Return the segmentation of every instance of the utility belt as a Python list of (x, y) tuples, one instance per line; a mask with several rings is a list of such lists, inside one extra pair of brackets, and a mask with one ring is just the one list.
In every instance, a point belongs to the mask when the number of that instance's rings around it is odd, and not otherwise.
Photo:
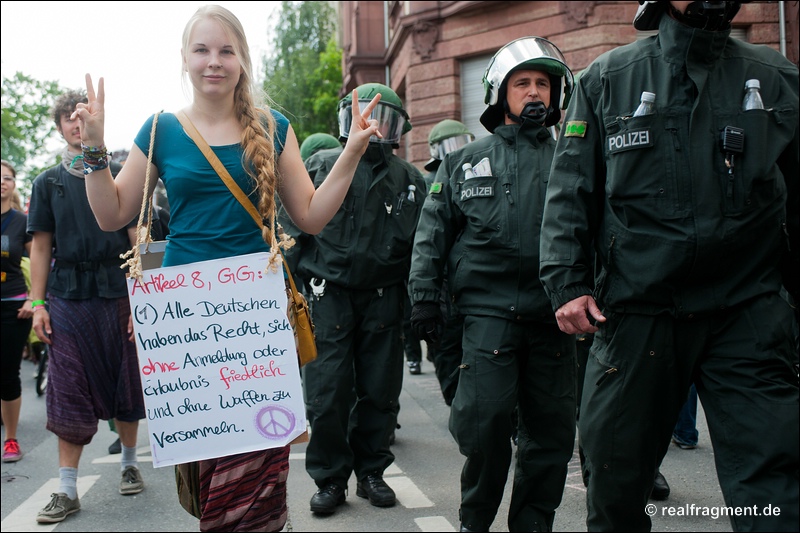
[(103, 267), (115, 267), (119, 268), (123, 263), (122, 259), (112, 259), (89, 261), (74, 262), (60, 259), (56, 259), (55, 264), (55, 268), (65, 269), (69, 269), (81, 272), (96, 271)]
[[(325, 295), (327, 287), (329, 283), (327, 280), (321, 278), (313, 277), (308, 281), (308, 284), (311, 289), (313, 300), (320, 300)], [(336, 286), (341, 289), (353, 291), (377, 291), (379, 297), (383, 297), (384, 291), (383, 287), (371, 289), (354, 289), (339, 285)], [(335, 285), (333, 282), (329, 285)]]

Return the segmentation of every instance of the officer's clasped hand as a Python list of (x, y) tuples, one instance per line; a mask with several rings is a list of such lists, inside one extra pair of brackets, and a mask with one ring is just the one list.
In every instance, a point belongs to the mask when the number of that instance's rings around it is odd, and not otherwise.
[(437, 302), (422, 301), (413, 305), (410, 318), (411, 325), (418, 338), (432, 344), (438, 344), (444, 326), (444, 322), (440, 306)]

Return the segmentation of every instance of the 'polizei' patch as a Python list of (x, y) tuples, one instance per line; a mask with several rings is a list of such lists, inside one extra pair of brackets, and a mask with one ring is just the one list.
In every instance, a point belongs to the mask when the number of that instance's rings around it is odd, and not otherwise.
[(441, 193), (443, 187), (441, 182), (436, 182), (432, 184), (430, 189), (429, 194), (437, 194)]
[(488, 197), (494, 197), (494, 185), (465, 185), (461, 192), (461, 200), (463, 201), (475, 198)]
[(585, 137), (587, 126), (587, 121), (568, 121), (565, 126), (564, 133), (565, 137)]
[(641, 129), (626, 132), (614, 135), (607, 136), (607, 147), (609, 153), (614, 153), (653, 146), (652, 138), (650, 129)]

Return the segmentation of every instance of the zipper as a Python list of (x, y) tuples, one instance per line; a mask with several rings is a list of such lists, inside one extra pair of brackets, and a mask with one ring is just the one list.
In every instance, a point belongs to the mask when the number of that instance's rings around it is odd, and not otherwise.
[(506, 197), (510, 205), (514, 205), (514, 201), (510, 190), (511, 183), (505, 183), (504, 186)]

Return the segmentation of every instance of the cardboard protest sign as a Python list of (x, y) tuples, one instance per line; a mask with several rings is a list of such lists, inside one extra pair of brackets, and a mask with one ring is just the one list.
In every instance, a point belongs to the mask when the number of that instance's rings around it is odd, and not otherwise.
[(293, 333), (286, 314), (287, 302), (282, 264), (278, 261), (277, 274), (265, 269), (269, 259), (267, 252), (143, 271), (143, 280), (128, 279), (128, 285), (154, 466), (158, 467), (264, 449), (285, 446), (306, 431), (305, 407)]

